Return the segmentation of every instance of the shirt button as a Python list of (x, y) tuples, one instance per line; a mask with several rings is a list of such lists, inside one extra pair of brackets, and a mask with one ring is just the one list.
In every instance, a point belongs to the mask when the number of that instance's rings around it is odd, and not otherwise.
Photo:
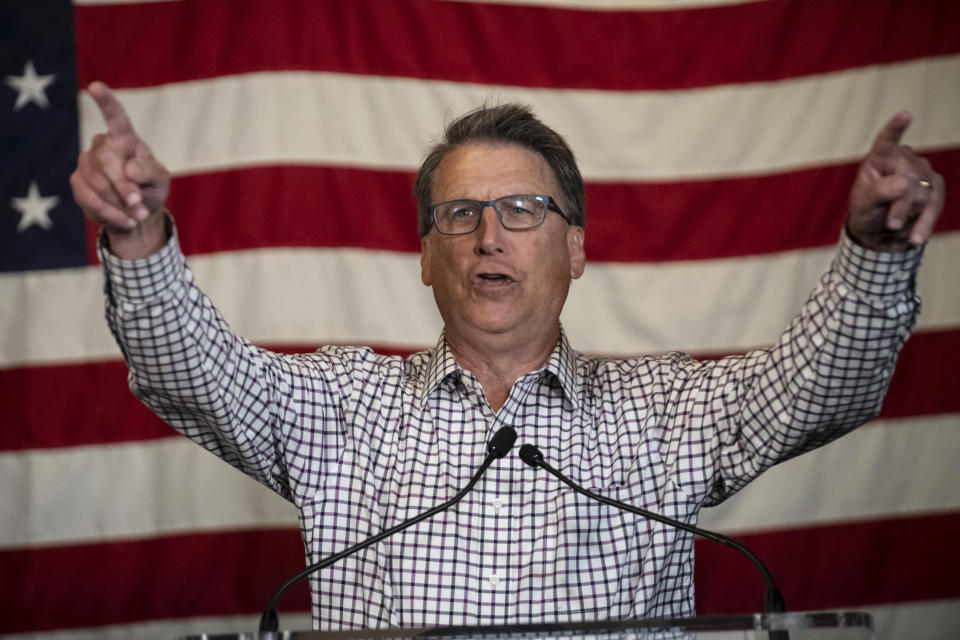
[(491, 501), (491, 505), (495, 512), (499, 512), (503, 505), (503, 500), (499, 498), (495, 498)]
[(488, 582), (492, 585), (497, 585), (500, 579), (499, 578), (495, 573), (491, 573), (487, 578)]

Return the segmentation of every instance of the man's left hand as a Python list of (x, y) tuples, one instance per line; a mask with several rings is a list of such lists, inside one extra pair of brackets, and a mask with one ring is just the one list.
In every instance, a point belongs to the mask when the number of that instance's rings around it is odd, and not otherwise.
[(891, 118), (878, 134), (869, 152), (860, 167), (850, 195), (850, 211), (846, 228), (856, 242), (868, 248), (891, 252), (901, 252), (926, 242), (929, 238), (944, 204), (945, 191), (943, 178), (931, 168), (929, 161), (919, 156), (909, 146), (899, 143), (911, 120), (910, 112), (901, 112)]

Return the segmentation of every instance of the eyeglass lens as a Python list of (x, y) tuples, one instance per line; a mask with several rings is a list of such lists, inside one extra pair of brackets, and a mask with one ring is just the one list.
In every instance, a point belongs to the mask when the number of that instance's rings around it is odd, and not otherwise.
[(438, 230), (442, 233), (451, 234), (470, 233), (478, 227), (485, 207), (490, 204), (494, 206), (504, 227), (513, 230), (529, 229), (537, 226), (544, 221), (547, 210), (547, 198), (539, 195), (509, 195), (491, 202), (471, 200), (460, 200), (443, 203), (435, 206), (435, 218)]

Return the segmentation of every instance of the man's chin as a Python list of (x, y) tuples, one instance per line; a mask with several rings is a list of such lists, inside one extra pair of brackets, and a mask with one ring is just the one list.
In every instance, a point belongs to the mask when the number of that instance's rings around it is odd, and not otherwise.
[(473, 309), (463, 317), (462, 326), (463, 330), (480, 334), (497, 335), (505, 335), (517, 330), (523, 326), (519, 313), (514, 309), (505, 309), (500, 305), (493, 305), (487, 304)]

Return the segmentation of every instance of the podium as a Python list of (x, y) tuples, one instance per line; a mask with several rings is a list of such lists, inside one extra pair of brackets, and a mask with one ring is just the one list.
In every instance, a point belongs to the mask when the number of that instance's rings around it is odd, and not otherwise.
[(434, 640), (735, 640), (764, 640), (787, 637), (791, 640), (868, 640), (874, 638), (871, 615), (861, 612), (800, 612), (794, 613), (717, 616), (703, 616), (690, 618), (656, 619), (510, 625), (370, 629), (335, 631), (285, 631), (266, 633), (251, 632), (247, 633), (184, 636), (177, 640), (380, 640), (398, 638), (427, 638)]

